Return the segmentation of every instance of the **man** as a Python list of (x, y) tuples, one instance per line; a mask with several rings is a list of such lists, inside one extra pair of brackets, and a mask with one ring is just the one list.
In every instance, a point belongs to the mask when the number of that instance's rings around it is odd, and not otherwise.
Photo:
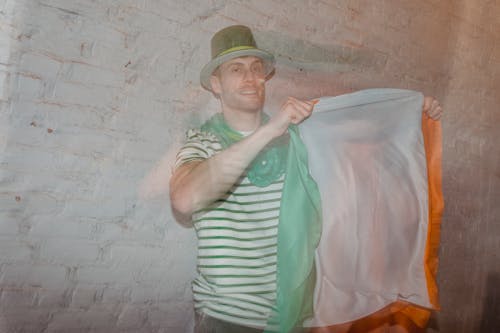
[[(258, 49), (250, 30), (243, 26), (231, 26), (216, 33), (212, 40), (212, 59), (201, 71), (201, 84), (220, 100), (222, 112), (212, 118), (199, 129), (189, 130), (186, 144), (180, 150), (170, 185), (171, 203), (175, 212), (192, 220), (198, 239), (198, 276), (193, 283), (193, 291), (197, 316), (195, 332), (262, 332), (276, 315), (277, 280), (276, 275), (278, 226), (287, 158), (288, 140), (287, 132), (290, 126), (299, 124), (310, 116), (316, 100), (300, 100), (290, 96), (271, 119), (262, 112), (265, 99), (265, 83), (270, 77), (274, 69), (274, 57), (268, 52)], [(425, 98), (424, 109), (431, 117), (440, 117), (441, 107), (431, 98)]]

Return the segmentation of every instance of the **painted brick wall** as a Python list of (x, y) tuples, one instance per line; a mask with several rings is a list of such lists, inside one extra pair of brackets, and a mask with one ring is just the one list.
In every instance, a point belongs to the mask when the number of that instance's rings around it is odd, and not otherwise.
[(448, 80), (444, 81), (445, 92), (443, 102), (449, 111), (444, 120), (444, 146), (443, 151), (444, 165), (444, 191), (447, 201), (442, 236), (440, 275), (442, 312), (437, 323), (445, 332), (496, 332), (500, 326), (500, 223), (500, 92), (500, 3), (496, 1), (462, 1), (457, 3), (450, 13), (453, 39), (453, 52), (448, 64)]
[(276, 1), (254, 0), (241, 1), (79, 0), (0, 0), (0, 332), (190, 332), (193, 321), (190, 284), (195, 268), (195, 239), (193, 231), (174, 222), (168, 203), (168, 181), (171, 165), (186, 128), (197, 125), (218, 108), (215, 100), (198, 86), (198, 74), (209, 56), (209, 38), (220, 28), (238, 22), (252, 27), (260, 44), (277, 55), (277, 73), (268, 86), (267, 108), (271, 113), (288, 94), (305, 98), (335, 94), (371, 87), (397, 87), (413, 89), (437, 96), (444, 105), (444, 186), (447, 204), (443, 230), (440, 278), (443, 310), (432, 322), (435, 332), (486, 332), (498, 320), (499, 236), (499, 142), (500, 5), (493, 1), (376, 1), (346, 0)]

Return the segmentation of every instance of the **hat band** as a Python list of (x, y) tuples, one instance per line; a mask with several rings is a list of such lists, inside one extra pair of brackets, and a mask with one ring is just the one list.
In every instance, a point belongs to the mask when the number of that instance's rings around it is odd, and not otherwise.
[(218, 54), (216, 57), (222, 56), (229, 53), (236, 51), (250, 49), (256, 49), (256, 47), (252, 46), (237, 46), (228, 49)]

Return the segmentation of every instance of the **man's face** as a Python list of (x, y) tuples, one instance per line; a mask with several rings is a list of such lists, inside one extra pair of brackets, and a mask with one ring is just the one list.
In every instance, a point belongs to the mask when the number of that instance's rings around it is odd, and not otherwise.
[(265, 68), (261, 59), (253, 56), (247, 56), (233, 59), (222, 64), (211, 77), (211, 83), (213, 92), (219, 96), (225, 109), (252, 112), (260, 111), (263, 107), (265, 96)]

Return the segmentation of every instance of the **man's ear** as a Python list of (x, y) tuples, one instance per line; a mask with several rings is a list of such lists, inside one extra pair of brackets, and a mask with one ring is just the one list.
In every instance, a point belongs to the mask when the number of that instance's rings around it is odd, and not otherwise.
[(210, 78), (210, 82), (212, 90), (212, 91), (216, 96), (220, 95), (221, 91), (221, 85), (219, 77), (215, 75), (211, 75)]

